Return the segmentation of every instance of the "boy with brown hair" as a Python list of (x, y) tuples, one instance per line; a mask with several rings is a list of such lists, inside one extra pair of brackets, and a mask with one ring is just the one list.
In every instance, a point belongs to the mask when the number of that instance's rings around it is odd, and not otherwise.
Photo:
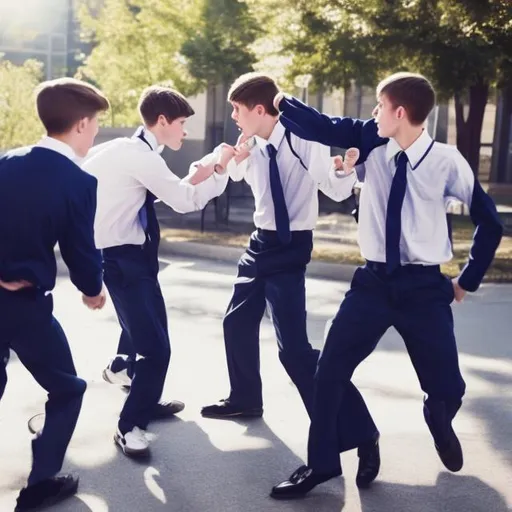
[[(254, 222), (256, 229), (251, 236), (248, 248), (240, 259), (233, 294), (223, 321), (225, 347), (231, 388), (229, 397), (216, 404), (203, 407), (202, 416), (213, 418), (242, 417), (259, 417), (263, 415), (262, 390), (259, 363), (259, 328), (268, 302), (277, 338), (280, 361), (297, 388), (310, 415), (313, 409), (313, 379), (319, 354), (309, 343), (306, 326), (305, 271), (311, 257), (313, 234), (318, 215), (318, 189), (336, 201), (352, 192), (343, 190), (348, 181), (337, 178), (332, 164), (329, 148), (313, 142), (309, 142), (291, 134), (279, 120), (278, 113), (272, 102), (279, 89), (271, 77), (258, 73), (249, 73), (237, 79), (229, 90), (228, 99), (233, 108), (232, 117), (242, 132), (239, 142), (237, 156), (228, 164), (228, 173), (234, 181), (245, 179), (251, 188), (255, 199)], [(248, 151), (246, 144), (250, 140), (255, 141)]]
[[(51, 292), (56, 282), (55, 243), (59, 244), (61, 254), (69, 270), (71, 280), (82, 293), (83, 301), (90, 309), (101, 309), (105, 302), (102, 280), (101, 253), (95, 248), (93, 230), (96, 201), (96, 180), (78, 167), (73, 161), (85, 155), (92, 145), (98, 130), (97, 114), (108, 109), (108, 101), (97, 89), (86, 83), (71, 79), (60, 79), (42, 83), (37, 96), (37, 111), (48, 134), (38, 144), (9, 152), (0, 159), (0, 306), (3, 315), (0, 324), (0, 353), (13, 349), (21, 362), (48, 393), (44, 428), (32, 442), (33, 462), (27, 485), (19, 494), (16, 511), (26, 511), (55, 503), (75, 493), (78, 486), (78, 478), (70, 475), (56, 476), (61, 469), (64, 457), (78, 418), (86, 383), (77, 377), (67, 339), (59, 323), (52, 315), (53, 303)], [(7, 380), (4, 357), (0, 362), (0, 398)]]
[(148, 88), (140, 95), (139, 110), (143, 124), (131, 138), (118, 138), (93, 148), (82, 167), (98, 179), (98, 201), (95, 228), (96, 246), (103, 251), (105, 281), (114, 305), (122, 331), (116, 356), (103, 373), (105, 381), (132, 386), (122, 410), (114, 440), (127, 456), (141, 456), (149, 453), (148, 437), (145, 432), (149, 422), (153, 419), (171, 417), (185, 407), (180, 401), (160, 402), (171, 354), (165, 304), (158, 280), (158, 252), (160, 232), (154, 205), (155, 199), (159, 199), (178, 212), (183, 213), (202, 209), (210, 199), (222, 193), (227, 183), (228, 176), (214, 171), (215, 163), (219, 172), (234, 154), (233, 148), (226, 146), (220, 148), (215, 155), (191, 166), (190, 173), (186, 178), (180, 179), (172, 173), (158, 151), (158, 147), (164, 145), (175, 151), (179, 150), (187, 133), (184, 128), (185, 120), (195, 113), (187, 100), (178, 92), (168, 87), (154, 85)]
[[(366, 469), (359, 468), (356, 482), (359, 487), (366, 487), (377, 477), (380, 466), (378, 438), (368, 435), (374, 424), (364, 402), (351, 380), (354, 370), (374, 349), (386, 330), (393, 325), (402, 336), (424, 392), (424, 416), (442, 463), (451, 471), (459, 471), (464, 463), (461, 446), (452, 426), (452, 421), (461, 405), (465, 387), (459, 368), (451, 305), (453, 300), (461, 302), (466, 293), (477, 290), (494, 256), (502, 235), (502, 226), (493, 202), (483, 190), (468, 164), (456, 148), (433, 141), (423, 126), (435, 102), (435, 92), (425, 76), (409, 73), (397, 73), (382, 81), (377, 88), (377, 104), (369, 121), (327, 116), (293, 98), (276, 95), (275, 104), (281, 112), (281, 122), (299, 136), (329, 145), (358, 147), (366, 158), (365, 167), (345, 179), (363, 181), (359, 213), (359, 237), (361, 252), (367, 263), (356, 270), (349, 290), (330, 326), (315, 377), (314, 407), (308, 441), (308, 466), (302, 466), (287, 480), (272, 489), (272, 497), (280, 499), (302, 497), (317, 485), (341, 474), (339, 453), (354, 448), (368, 461)], [(469, 261), (457, 278), (451, 280), (441, 273), (439, 266), (452, 258), (452, 250), (447, 229), (445, 197), (455, 197), (468, 205), (476, 229)], [(350, 400), (354, 404), (344, 416), (338, 413)], [(340, 422), (345, 426), (346, 438), (338, 437)]]

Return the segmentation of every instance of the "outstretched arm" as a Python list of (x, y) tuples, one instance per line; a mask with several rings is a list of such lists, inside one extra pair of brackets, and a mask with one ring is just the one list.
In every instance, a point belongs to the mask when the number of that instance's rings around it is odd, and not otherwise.
[(360, 149), (360, 156), (359, 163), (365, 160), (370, 152), (376, 147), (387, 143), (388, 140), (377, 135), (377, 126), (374, 119), (364, 120), (355, 119), (348, 117), (337, 117), (324, 114), (294, 98), (279, 93), (274, 100), (276, 108), (281, 112), (280, 120), (282, 124), (298, 137), (308, 140), (319, 142), (324, 145), (345, 148), (354, 147)]

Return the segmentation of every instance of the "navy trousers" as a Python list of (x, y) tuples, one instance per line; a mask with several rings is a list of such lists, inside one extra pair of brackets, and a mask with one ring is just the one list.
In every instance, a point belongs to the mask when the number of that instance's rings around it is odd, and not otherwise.
[(0, 310), (2, 314), (0, 325), (0, 352), (3, 356), (0, 360), (0, 399), (5, 388), (7, 380), (6, 369), (7, 358), (5, 356), (9, 348), (16, 353), (20, 361), (24, 365), (34, 378), (49, 394), (45, 407), (46, 414), (42, 434), (32, 441), (33, 464), (28, 481), (29, 485), (54, 476), (61, 470), (65, 454), (76, 425), (86, 387), (86, 382), (77, 377), (68, 342), (60, 325), (53, 315), (53, 297), (32, 289), (15, 292), (10, 292), (0, 289)]
[[(251, 236), (249, 247), (240, 260), (233, 295), (223, 322), (226, 353), (231, 387), (230, 401), (249, 407), (262, 407), (262, 388), (259, 359), (259, 330), (266, 303), (269, 305), (278, 343), (280, 361), (298, 390), (310, 417), (313, 410), (314, 378), (320, 352), (309, 344), (306, 327), (305, 271), (311, 256), (312, 246), (312, 231), (295, 231), (289, 244), (283, 245), (279, 240), (276, 233), (271, 231), (257, 230)], [(358, 446), (359, 440), (376, 434), (376, 428), (369, 417), (369, 432), (345, 432), (346, 424), (340, 424), (339, 436)], [(356, 404), (360, 398), (355, 395), (352, 399)], [(347, 401), (347, 407), (353, 407), (352, 401)]]
[(371, 432), (373, 424), (367, 408), (351, 380), (354, 370), (375, 348), (380, 339), (389, 327), (394, 326), (403, 338), (421, 386), (427, 397), (424, 403), (425, 412), (430, 418), (430, 425), (440, 437), (450, 428), (451, 422), (460, 406), (466, 388), (459, 368), (452, 313), (450, 305), (454, 298), (452, 282), (441, 273), (438, 266), (409, 265), (401, 267), (390, 276), (386, 275), (385, 264), (368, 262), (366, 266), (356, 270), (349, 290), (330, 326), (315, 378), (314, 408), (308, 441), (308, 464), (318, 472), (329, 473), (340, 469), (339, 451), (355, 448), (351, 440), (359, 432)]
[(104, 280), (108, 289), (123, 331), (122, 341), (131, 347), (129, 354), (137, 354), (139, 357), (134, 366), (134, 375), (129, 394), (120, 415), (119, 428), (123, 434), (137, 426), (142, 429), (146, 429), (155, 407), (161, 396), (170, 359), (170, 342), (165, 304), (157, 277), (158, 270), (154, 251), (149, 250), (147, 244), (143, 246), (127, 245), (105, 249), (103, 253), (104, 261)]

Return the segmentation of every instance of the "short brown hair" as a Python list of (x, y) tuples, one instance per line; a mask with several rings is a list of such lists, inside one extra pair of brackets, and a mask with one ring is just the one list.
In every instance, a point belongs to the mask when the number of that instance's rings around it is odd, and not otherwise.
[(195, 112), (184, 96), (177, 91), (169, 87), (154, 85), (145, 89), (141, 95), (138, 106), (140, 114), (145, 124), (150, 127), (156, 124), (160, 115), (163, 115), (169, 123), (181, 117), (191, 117)]
[(71, 78), (59, 78), (43, 82), (37, 89), (36, 104), (39, 117), (49, 135), (59, 135), (67, 132), (79, 121), (84, 118), (92, 118), (100, 112), (108, 110), (109, 103), (105, 96), (94, 86), (85, 82)]
[(240, 76), (231, 86), (228, 95), (228, 101), (234, 101), (243, 105), (250, 109), (254, 108), (257, 105), (263, 105), (267, 113), (273, 116), (277, 116), (278, 112), (273, 105), (273, 101), (279, 90), (274, 80), (270, 76), (255, 72), (251, 72)]
[(386, 78), (379, 83), (376, 90), (377, 96), (385, 94), (395, 108), (402, 106), (406, 110), (409, 121), (414, 125), (420, 125), (425, 121), (433, 108), (435, 103), (435, 92), (430, 82), (422, 75), (413, 73), (401, 72), (392, 75)]

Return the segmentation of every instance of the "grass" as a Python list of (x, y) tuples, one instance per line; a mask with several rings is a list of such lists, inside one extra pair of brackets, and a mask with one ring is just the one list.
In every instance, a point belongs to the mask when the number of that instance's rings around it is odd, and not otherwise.
[[(161, 237), (170, 242), (191, 242), (245, 248), (248, 242), (249, 233), (209, 231), (202, 233), (195, 230), (186, 229), (164, 228)], [(451, 277), (457, 276), (467, 261), (469, 252), (471, 246), (474, 227), (469, 219), (462, 217), (454, 217), (452, 227), (454, 251), (454, 257), (451, 262), (442, 266), (443, 272)], [(359, 265), (364, 262), (360, 254), (358, 246), (354, 244), (327, 242), (316, 239), (313, 252), (313, 259), (333, 263), (345, 263)], [(486, 281), (497, 282), (512, 282), (512, 237), (508, 236), (503, 238), (494, 260), (486, 276)]]

